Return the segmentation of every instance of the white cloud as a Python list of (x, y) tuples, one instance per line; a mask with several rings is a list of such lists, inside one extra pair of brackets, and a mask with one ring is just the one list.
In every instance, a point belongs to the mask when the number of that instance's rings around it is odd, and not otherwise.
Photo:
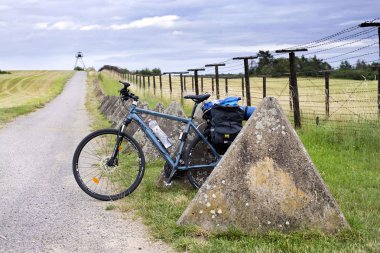
[(174, 15), (168, 15), (164, 16), (159, 16), (143, 18), (126, 24), (114, 24), (109, 27), (114, 30), (134, 29), (138, 29), (148, 27), (155, 27), (168, 28), (173, 27), (175, 23), (179, 18), (178, 16)]
[(34, 24), (34, 28), (37, 29), (47, 29), (49, 24), (49, 23), (44, 22), (41, 22)]
[(173, 30), (172, 34), (178, 36), (180, 36), (184, 34), (184, 32), (182, 31), (176, 31), (178, 30), (174, 31)]
[(57, 22), (48, 27), (47, 29), (52, 30), (73, 30), (78, 29), (78, 25), (73, 22), (69, 21), (61, 21)]
[[(179, 17), (175, 15), (165, 15), (167, 16), (162, 16), (148, 17), (133, 21), (129, 23), (123, 24), (113, 24), (108, 26), (104, 26), (96, 24), (91, 24), (85, 25), (77, 24), (71, 21), (59, 21), (55, 23), (51, 24), (44, 22), (36, 23), (34, 26), (35, 29), (50, 30), (80, 30), (85, 31), (106, 29), (117, 30), (135, 29), (139, 29), (147, 27), (151, 27), (170, 28), (174, 26)], [(175, 31), (174, 35), (181, 35), (182, 32), (178, 31)]]
[(271, 51), (279, 49), (289, 48), (294, 46), (296, 45), (290, 44), (260, 44), (262, 45), (248, 46), (228, 46), (212, 47), (206, 50), (211, 53), (227, 53), (225, 52), (232, 53), (256, 53), (260, 50), (267, 50)]
[(7, 5), (0, 5), (0, 10), (6, 10), (11, 9), (11, 7)]
[(87, 57), (91, 62), (100, 62), (100, 63), (109, 61), (112, 59), (117, 59), (117, 58), (121, 59), (125, 59), (133, 55), (132, 53), (124, 51), (120, 51), (116, 53), (98, 54), (93, 54)]
[(103, 29), (105, 28), (100, 25), (86, 25), (88, 26), (84, 26), (80, 27), (80, 30), (84, 31), (97, 30)]
[(115, 20), (119, 21), (125, 19), (123, 17), (119, 16), (114, 16), (109, 19), (114, 20)]
[(39, 22), (34, 24), (34, 28), (36, 29), (43, 30), (77, 30), (81, 28), (81, 26), (70, 21), (60, 21), (50, 24), (46, 22)]
[(9, 24), (7, 22), (0, 21), (0, 27), (5, 27)]
[(360, 20), (351, 20), (349, 21), (340, 23), (337, 25), (341, 26), (356, 25), (364, 21)]

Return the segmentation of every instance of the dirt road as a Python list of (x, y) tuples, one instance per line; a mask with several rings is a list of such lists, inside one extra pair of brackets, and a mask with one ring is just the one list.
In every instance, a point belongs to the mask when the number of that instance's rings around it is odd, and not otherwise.
[(77, 72), (59, 96), (45, 107), (27, 116), (20, 117), (0, 130), (0, 252), (164, 252), (173, 251), (166, 245), (159, 242), (154, 242), (150, 239), (146, 229), (139, 221), (123, 215), (116, 211), (108, 211), (104, 210), (110, 203), (101, 202), (93, 199), (83, 193), (77, 185), (72, 174), (71, 162), (73, 153), (77, 144), (90, 130), (88, 116), (84, 105), (85, 101), (85, 90), (86, 72)]

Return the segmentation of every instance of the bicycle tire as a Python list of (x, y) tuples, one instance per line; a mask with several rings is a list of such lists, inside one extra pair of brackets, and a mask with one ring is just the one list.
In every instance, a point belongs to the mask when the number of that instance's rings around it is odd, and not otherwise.
[[(90, 196), (96, 199), (104, 201), (108, 201), (120, 199), (129, 195), (138, 187), (143, 177), (145, 170), (145, 160), (143, 152), (140, 146), (135, 139), (126, 133), (122, 134), (123, 139), (117, 159), (116, 165), (110, 167), (106, 164), (113, 151), (118, 133), (117, 129), (103, 129), (94, 132), (85, 137), (79, 144), (75, 151), (72, 164), (73, 168), (73, 173), (76, 181), (82, 190)], [(107, 188), (102, 190), (103, 185)]]
[[(186, 152), (185, 159), (185, 164), (188, 166), (200, 164), (208, 164), (216, 161), (217, 157), (213, 154), (207, 144), (198, 136), (190, 143), (190, 144)], [(188, 169), (187, 174), (188, 179), (191, 184), (195, 189), (199, 189), (206, 180), (211, 173), (213, 169), (199, 168), (201, 169)], [(208, 139), (210, 139), (210, 132), (207, 131), (202, 134)]]

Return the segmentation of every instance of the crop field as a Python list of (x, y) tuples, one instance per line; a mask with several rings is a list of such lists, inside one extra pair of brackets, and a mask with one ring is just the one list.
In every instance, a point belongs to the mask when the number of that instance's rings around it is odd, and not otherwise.
[(68, 79), (72, 76), (73, 72), (71, 71), (11, 71), (11, 74), (4, 74), (0, 75), (0, 125), (5, 123), (20, 115), (28, 113), (42, 106), (61, 92)]

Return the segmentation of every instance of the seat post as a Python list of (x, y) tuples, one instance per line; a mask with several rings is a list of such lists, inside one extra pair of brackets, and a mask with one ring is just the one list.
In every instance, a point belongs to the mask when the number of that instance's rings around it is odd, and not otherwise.
[(200, 103), (195, 102), (194, 106), (192, 110), (191, 117), (191, 119), (194, 119), (194, 115), (197, 107), (199, 104)]

